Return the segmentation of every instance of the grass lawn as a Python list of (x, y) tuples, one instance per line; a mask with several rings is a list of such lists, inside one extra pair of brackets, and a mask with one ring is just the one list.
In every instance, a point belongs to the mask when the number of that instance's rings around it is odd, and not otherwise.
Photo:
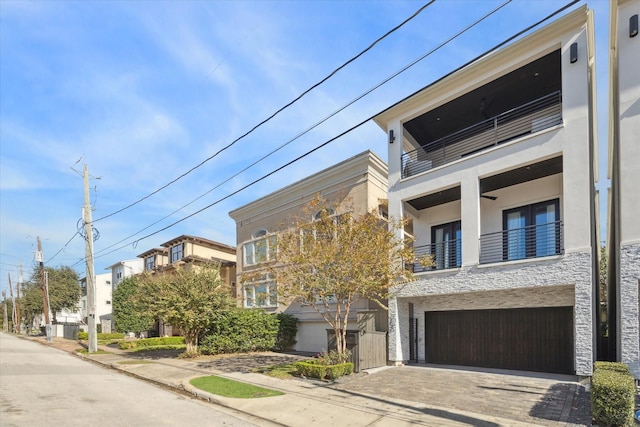
[(259, 368), (253, 371), (259, 373), (276, 378), (281, 379), (291, 379), (297, 377), (297, 370), (294, 363), (287, 363), (283, 364), (280, 364), (264, 368)]
[(193, 379), (189, 382), (194, 386), (204, 391), (221, 396), (235, 398), (256, 398), (283, 395), (284, 393), (228, 379), (216, 376), (206, 376)]

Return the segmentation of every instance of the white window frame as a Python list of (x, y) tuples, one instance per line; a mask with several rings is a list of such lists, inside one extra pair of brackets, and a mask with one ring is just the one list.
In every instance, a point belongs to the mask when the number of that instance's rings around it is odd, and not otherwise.
[[(243, 285), (243, 304), (245, 308), (273, 308), (278, 306), (277, 298), (277, 285), (274, 279), (269, 275), (265, 275), (262, 279), (245, 282)], [(265, 291), (257, 293), (255, 289), (265, 287)]]
[(243, 244), (243, 266), (251, 266), (265, 263), (276, 260), (276, 244), (277, 234), (268, 234), (266, 230), (260, 230), (254, 234), (252, 240), (248, 241)]

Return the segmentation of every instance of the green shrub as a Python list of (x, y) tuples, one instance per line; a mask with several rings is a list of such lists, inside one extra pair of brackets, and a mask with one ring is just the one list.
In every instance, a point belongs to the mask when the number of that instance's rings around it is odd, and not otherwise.
[(324, 379), (332, 380), (352, 373), (354, 365), (350, 362), (332, 365), (324, 364), (314, 360), (307, 361), (295, 362), (296, 369), (298, 374), (306, 377)]
[(98, 333), (97, 335), (97, 339), (100, 340), (108, 341), (124, 339), (124, 334), (122, 333)]
[(153, 338), (149, 338), (127, 341), (120, 341), (118, 344), (121, 349), (125, 350), (129, 349), (148, 350), (161, 349), (180, 348), (184, 348), (185, 344), (184, 337), (157, 337)]
[(285, 351), (291, 349), (296, 343), (296, 339), (298, 319), (294, 316), (284, 313), (277, 313), (272, 315), (276, 317), (279, 321), (278, 330), (275, 341), (274, 350), (277, 351)]
[[(124, 339), (124, 334), (122, 333), (97, 333), (97, 339), (103, 341), (112, 341), (122, 339)], [(80, 331), (78, 333), (78, 339), (81, 340), (88, 340), (88, 332)]]
[(634, 424), (633, 417), (635, 385), (634, 379), (627, 367), (621, 363), (603, 362), (596, 362), (594, 368), (594, 372), (591, 383), (591, 410), (592, 416), (596, 423), (600, 425), (632, 426)]
[(278, 329), (278, 319), (261, 310), (236, 309), (219, 313), (212, 323), (209, 330), (200, 342), (199, 349), (203, 354), (216, 354), (261, 351), (266, 351), (274, 348)]

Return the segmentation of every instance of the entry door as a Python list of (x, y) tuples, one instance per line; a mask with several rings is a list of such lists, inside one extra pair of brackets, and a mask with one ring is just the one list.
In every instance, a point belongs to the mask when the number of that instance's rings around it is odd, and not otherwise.
[(456, 221), (432, 227), (432, 254), (434, 255), (435, 269), (439, 270), (442, 269), (455, 268), (461, 266), (461, 221)]

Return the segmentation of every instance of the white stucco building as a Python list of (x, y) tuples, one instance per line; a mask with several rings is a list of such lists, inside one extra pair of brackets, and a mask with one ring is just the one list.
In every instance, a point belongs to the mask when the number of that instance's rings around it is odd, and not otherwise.
[(592, 12), (584, 6), (500, 50), (487, 53), (469, 65), (446, 76), (380, 113), (374, 120), (389, 137), (389, 215), (410, 220), (404, 234), (413, 236), (416, 254), (434, 256), (434, 267), (412, 266), (418, 280), (396, 286), (389, 301), (389, 358), (393, 363), (422, 362), (591, 375), (594, 356), (594, 290), (597, 262), (597, 230), (595, 182), (596, 153), (593, 24)]

